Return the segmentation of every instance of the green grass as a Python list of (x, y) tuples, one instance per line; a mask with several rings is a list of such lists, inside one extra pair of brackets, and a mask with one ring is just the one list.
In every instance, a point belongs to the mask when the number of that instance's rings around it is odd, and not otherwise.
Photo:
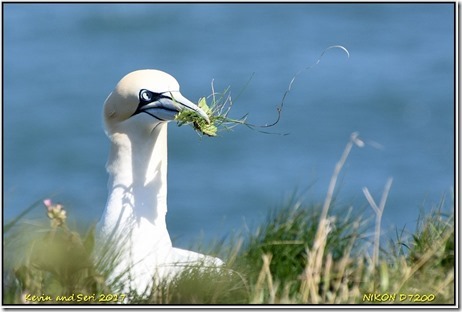
[[(454, 201), (444, 198), (428, 212), (422, 212), (413, 232), (397, 229), (395, 237), (381, 237), (381, 215), (386, 206), (387, 193), (391, 186), (391, 178), (385, 185), (379, 205), (366, 188), (364, 203), (372, 206), (359, 208), (338, 203), (334, 195), (337, 178), (353, 146), (363, 146), (357, 135), (353, 134), (334, 170), (325, 201), (321, 203), (305, 203), (295, 196), (280, 207), (271, 211), (266, 221), (253, 232), (244, 231), (225, 244), (217, 243), (218, 248), (204, 252), (208, 254), (220, 254), (227, 264), (221, 270), (191, 267), (168, 283), (162, 282), (140, 295), (133, 292), (120, 294), (120, 286), (129, 280), (129, 274), (121, 275), (119, 280), (109, 284), (106, 279), (117, 261), (114, 251), (107, 250), (104, 257), (95, 257), (94, 230), (83, 233), (70, 229), (62, 206), (47, 202), (43, 220), (27, 220), (24, 214), (4, 225), (3, 240), (4, 253), (3, 304), (42, 303), (98, 304), (121, 302), (135, 304), (385, 304), (455, 304)], [(382, 244), (387, 238), (389, 244)]]
[[(368, 294), (421, 295), (420, 299), (432, 299), (431, 303), (454, 304), (454, 221), (452, 215), (443, 214), (440, 207), (422, 216), (414, 233), (402, 233), (385, 247), (381, 247), (378, 264), (372, 267), (370, 225), (345, 209), (336, 208), (336, 219), (331, 218), (322, 235), (315, 240), (319, 224), (321, 205), (312, 205), (291, 201), (284, 208), (273, 210), (265, 223), (254, 232), (240, 235), (229, 244), (226, 269), (218, 270), (207, 270), (195, 268), (186, 271), (168, 284), (164, 283), (142, 296), (134, 294), (123, 294), (130, 300), (125, 303), (154, 304), (271, 304), (275, 303), (292, 304), (321, 303), (343, 304), (356, 303), (381, 303), (368, 301)], [(41, 303), (67, 303), (54, 301), (56, 297), (63, 296), (70, 299), (72, 304), (83, 303), (83, 295), (95, 296), (95, 300), (89, 303), (110, 303), (119, 299), (107, 295), (122, 295), (105, 283), (104, 274), (99, 272), (92, 255), (92, 232), (81, 235), (63, 227), (53, 228), (44, 224), (28, 223), (18, 233), (11, 229), (4, 235), (5, 269), (3, 278), (4, 304), (25, 303), (25, 295), (51, 297), (53, 301)], [(408, 300), (401, 302), (397, 299), (393, 303), (417, 303)], [(97, 302), (103, 298), (110, 302)]]

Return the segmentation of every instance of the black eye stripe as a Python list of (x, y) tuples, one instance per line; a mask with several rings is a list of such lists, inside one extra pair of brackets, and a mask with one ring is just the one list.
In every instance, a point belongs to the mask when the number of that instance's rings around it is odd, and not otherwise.
[(169, 99), (173, 99), (169, 96), (167, 95), (163, 95), (167, 92), (161, 93), (157, 93), (150, 91), (146, 89), (141, 89), (139, 95), (140, 104), (139, 102), (140, 107), (144, 106), (145, 105), (154, 102), (163, 98)]

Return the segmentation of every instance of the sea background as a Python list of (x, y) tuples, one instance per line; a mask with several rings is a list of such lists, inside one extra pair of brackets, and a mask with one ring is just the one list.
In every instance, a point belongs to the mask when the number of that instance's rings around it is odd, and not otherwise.
[[(266, 220), (269, 210), (283, 206), (293, 195), (307, 203), (319, 203), (324, 200), (332, 173), (352, 133), (357, 131), (366, 144), (363, 148), (354, 147), (340, 176), (336, 197), (337, 204), (363, 211), (372, 219), (374, 215), (361, 190), (367, 186), (378, 203), (388, 177), (394, 178), (383, 217), (384, 237), (394, 237), (395, 229), (414, 230), (421, 209), (429, 210), (445, 198), (444, 208), (451, 207), (454, 184), (455, 85), (454, 42), (454, 4), (77, 4), (17, 4), (3, 3), (3, 218), (9, 221), (36, 202), (49, 197), (66, 205), (69, 219), (87, 226), (97, 221), (105, 206), (107, 175), (105, 169), (109, 144), (102, 127), (102, 104), (117, 82), (131, 70), (155, 67), (171, 74), (179, 81), (183, 95), (194, 101), (210, 94), (212, 80), (216, 91), (222, 91), (229, 86), (234, 100), (232, 118), (248, 114), (248, 121), (257, 124), (271, 123), (277, 116), (276, 110), (295, 73), (316, 63), (323, 51), (331, 45), (341, 45), (348, 49), (350, 58), (340, 48), (326, 51), (319, 63), (298, 75), (285, 101), (280, 122), (265, 134), (241, 126), (212, 138), (198, 136), (191, 127), (169, 124), (168, 227), (175, 245), (184, 247), (226, 238), (242, 231), (252, 231)], [(37, 208), (28, 217), (45, 216), (43, 208)]]

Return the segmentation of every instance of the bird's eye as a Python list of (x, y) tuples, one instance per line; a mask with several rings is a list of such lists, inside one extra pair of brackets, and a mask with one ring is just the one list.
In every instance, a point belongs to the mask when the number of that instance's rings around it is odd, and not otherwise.
[(144, 102), (151, 102), (153, 98), (153, 96), (152, 92), (151, 92), (147, 90), (141, 90), (140, 95), (140, 100)]

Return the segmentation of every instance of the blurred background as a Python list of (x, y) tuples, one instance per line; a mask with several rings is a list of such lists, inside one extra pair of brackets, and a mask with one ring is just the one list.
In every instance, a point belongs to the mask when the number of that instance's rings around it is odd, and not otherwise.
[[(104, 169), (110, 145), (102, 129), (102, 104), (117, 82), (130, 71), (146, 68), (160, 69), (173, 75), (179, 81), (183, 95), (194, 101), (210, 94), (212, 79), (217, 92), (230, 86), (235, 103), (230, 115), (237, 118), (247, 113), (249, 122), (263, 124), (274, 121), (277, 116), (276, 109), (296, 72), (315, 63), (326, 48), (332, 45), (342, 45), (350, 51), (350, 59), (339, 49), (327, 50), (319, 64), (298, 75), (285, 102), (280, 122), (270, 131), (289, 135), (263, 134), (240, 126), (215, 138), (200, 137), (189, 127), (169, 126), (168, 227), (176, 246), (188, 246), (196, 242), (224, 238), (246, 227), (253, 228), (265, 220), (269, 210), (282, 206), (294, 194), (310, 204), (324, 201), (332, 171), (352, 133), (357, 130), (367, 146), (353, 149), (342, 172), (336, 194), (336, 202), (374, 215), (361, 190), (367, 186), (378, 203), (387, 178), (394, 178), (383, 218), (385, 234), (393, 236), (394, 228), (413, 229), (421, 209), (429, 210), (445, 197), (449, 208), (454, 185), (455, 78), (454, 49), (454, 4), (117, 4), (3, 4), (4, 71), (3, 76), (4, 219), (9, 220), (37, 201), (48, 197), (67, 206), (69, 218), (87, 225), (97, 222), (105, 206), (107, 174)], [(40, 207), (33, 213), (44, 214)]]

